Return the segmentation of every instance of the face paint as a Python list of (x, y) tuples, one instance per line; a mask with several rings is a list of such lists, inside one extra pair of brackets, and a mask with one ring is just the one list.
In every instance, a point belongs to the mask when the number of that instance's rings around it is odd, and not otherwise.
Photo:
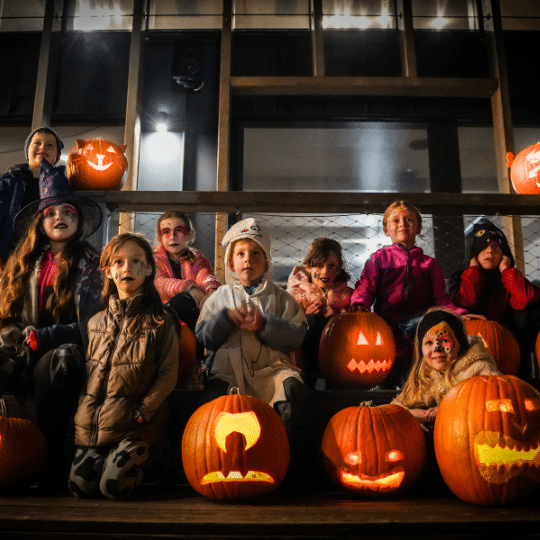
[(459, 343), (452, 329), (446, 322), (442, 321), (427, 331), (422, 341), (422, 353), (424, 361), (431, 367), (439, 371), (445, 371), (457, 357), (459, 352)]

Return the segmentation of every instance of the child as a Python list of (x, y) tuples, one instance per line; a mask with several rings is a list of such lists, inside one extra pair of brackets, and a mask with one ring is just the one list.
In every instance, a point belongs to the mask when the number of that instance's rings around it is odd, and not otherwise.
[[(31, 132), (24, 144), (24, 152), (27, 162), (13, 165), (0, 179), (1, 202), (0, 207), (0, 223), (2, 227), (2, 233), (0, 237), (0, 259), (5, 263), (13, 247), (15, 217), (22, 208), (39, 199), (39, 188), (38, 179), (40, 175), (41, 160), (45, 159), (54, 166), (58, 162), (64, 144), (55, 131), (47, 127), (41, 127)], [(58, 173), (64, 174), (65, 166), (58, 166)]]
[(163, 302), (169, 304), (177, 313), (181, 320), (194, 330), (200, 309), (207, 297), (211, 294), (221, 285), (214, 274), (211, 264), (199, 251), (191, 247), (194, 240), (195, 233), (191, 221), (184, 213), (172, 210), (165, 212), (159, 219), (157, 225), (157, 237), (159, 241), (159, 245), (154, 251), (157, 270), (156, 271), (155, 285)]
[(70, 474), (70, 489), (74, 495), (91, 499), (100, 495), (113, 499), (128, 498), (142, 481), (154, 446), (160, 441), (165, 429), (165, 400), (176, 385), (178, 365), (178, 338), (176, 317), (163, 307), (154, 285), (155, 266), (150, 245), (141, 235), (130, 233), (124, 233), (113, 238), (104, 249), (101, 258), (101, 268), (104, 275), (103, 300), (108, 307), (94, 316), (88, 323), (89, 344), (87, 358), (88, 380), (81, 396), (75, 418), (75, 442), (77, 447)]
[(310, 246), (302, 266), (295, 267), (289, 277), (287, 286), (287, 290), (297, 301), (305, 311), (309, 327), (305, 338), (302, 347), (306, 364), (306, 368), (304, 377), (308, 387), (314, 386), (317, 376), (317, 363), (319, 342), (323, 330), (329, 319), (334, 315), (348, 311), (353, 289), (346, 284), (350, 277), (345, 268), (341, 245), (335, 240), (327, 238), (317, 238)]
[(211, 353), (207, 397), (212, 398), (224, 394), (232, 387), (238, 387), (241, 393), (259, 398), (272, 406), (280, 415), (287, 429), (290, 430), (307, 396), (307, 391), (298, 372), (291, 366), (291, 353), (300, 346), (308, 327), (302, 308), (288, 293), (270, 280), (270, 239), (268, 233), (261, 228), (255, 219), (249, 218), (236, 224), (226, 233), (222, 243), (226, 246), (225, 261), (226, 284), (219, 288), (204, 304), (196, 328), (196, 337)]
[(396, 360), (390, 373), (385, 382), (387, 386), (400, 385), (410, 366), (411, 339), (419, 317), (429, 308), (435, 306), (447, 308), (460, 314), (465, 314), (466, 310), (455, 306), (447, 296), (443, 274), (436, 260), (424, 254), (421, 248), (415, 246), (416, 235), (421, 232), (422, 222), (420, 211), (409, 201), (395, 201), (386, 210), (383, 216), (383, 231), (392, 240), (392, 245), (384, 247), (373, 253), (366, 262), (360, 278), (351, 297), (351, 309), (356, 310), (370, 310), (373, 303), (373, 310), (385, 320), (393, 330), (396, 346)]
[(540, 289), (528, 281), (519, 270), (514, 267), (514, 258), (504, 233), (489, 220), (481, 218), (466, 233), (466, 238), (469, 245), (467, 259), (469, 267), (454, 274), (448, 289), (455, 303), (464, 308), (481, 314), (508, 327), (515, 335), (520, 347), (522, 361), (520, 371), (525, 376), (531, 375), (527, 371), (531, 366), (531, 354), (534, 349), (536, 337), (540, 329)]
[[(96, 230), (101, 223), (101, 208), (88, 198), (73, 196), (69, 183), (62, 173), (43, 160), (39, 179), (40, 199), (21, 210), (17, 218), (17, 227), (26, 227), (26, 234), (8, 260), (0, 279), (0, 326), (2, 337), (1, 349), (4, 362), (0, 367), (0, 394), (8, 388), (22, 401), (27, 393), (35, 393), (38, 422), (49, 443), (49, 477), (40, 483), (52, 488), (61, 481), (62, 457), (67, 431), (77, 403), (84, 374), (84, 349), (86, 334), (86, 323), (101, 307), (100, 299), (101, 279), (98, 254), (83, 238)], [(65, 472), (63, 487), (67, 484)]]
[(408, 409), (425, 428), (432, 427), (440, 402), (449, 390), (459, 382), (478, 375), (495, 375), (499, 374), (494, 361), (485, 348), (481, 339), (476, 336), (467, 336), (461, 319), (448, 311), (434, 308), (429, 310), (421, 320), (417, 328), (414, 345), (414, 364), (401, 392), (392, 402)]

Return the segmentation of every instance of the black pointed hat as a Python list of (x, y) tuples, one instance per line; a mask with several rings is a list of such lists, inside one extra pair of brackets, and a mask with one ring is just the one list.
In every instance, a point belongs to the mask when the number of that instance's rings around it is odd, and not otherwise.
[(15, 219), (15, 223), (16, 229), (20, 231), (25, 228), (35, 216), (50, 206), (66, 202), (72, 202), (80, 209), (83, 215), (84, 225), (84, 237), (91, 236), (100, 226), (103, 218), (101, 207), (93, 200), (83, 196), (74, 195), (69, 181), (65, 175), (63, 169), (54, 167), (46, 160), (42, 158), (39, 180), (39, 189), (40, 199), (32, 202), (19, 211)]

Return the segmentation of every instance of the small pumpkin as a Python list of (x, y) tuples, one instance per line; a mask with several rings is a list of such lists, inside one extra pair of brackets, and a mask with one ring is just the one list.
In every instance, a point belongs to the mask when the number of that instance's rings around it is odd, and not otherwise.
[(408, 410), (393, 404), (387, 404), (374, 407), (362, 406), (343, 409), (333, 416), (325, 429), (322, 445), (323, 458), (327, 472), (336, 485), (350, 492), (369, 497), (383, 497), (400, 493), (410, 488), (419, 478), (423, 469), (426, 457), (426, 444), (424, 435), (418, 423)]
[(196, 491), (207, 498), (225, 501), (235, 501), (269, 493), (275, 490), (284, 479), (289, 463), (289, 443), (284, 425), (276, 411), (266, 403), (256, 398), (233, 393), (220, 397), (198, 408), (189, 419), (182, 438), (182, 461), (187, 480)]
[(0, 421), (0, 489), (20, 488), (29, 486), (35, 480), (45, 464), (47, 456), (47, 443), (45, 438), (38, 426), (29, 420), (1, 416)]
[(436, 418), (434, 432), (434, 443), (437, 461), (444, 480), (455, 495), (466, 502), (489, 506), (505, 505), (527, 497), (540, 486), (540, 392), (524, 381), (512, 375), (478, 376), (459, 383), (442, 399)]
[(464, 323), (467, 334), (480, 337), (483, 341), (486, 348), (494, 359), (498, 368), (503, 374), (514, 375), (518, 372), (521, 360), (519, 346), (512, 332), (502, 325), (495, 321), (475, 319), (465, 320)]
[(192, 331), (185, 323), (181, 321), (181, 332), (179, 342), (179, 351), (178, 372), (177, 387), (180, 387), (189, 377), (193, 372), (197, 363), (197, 354), (198, 346), (197, 341)]
[(536, 194), (540, 193), (540, 143), (537, 143), (522, 150), (514, 157), (512, 153), (507, 153), (507, 166), (511, 168), (510, 173), (512, 184), (516, 192), (520, 194)]
[(97, 138), (86, 140), (77, 139), (76, 145), (69, 154), (66, 166), (66, 174), (75, 190), (121, 190), (127, 176), (128, 161), (125, 155), (126, 145), (117, 144), (110, 140)]
[(329, 385), (341, 388), (352, 388), (365, 389), (373, 387), (381, 383), (387, 376), (395, 359), (395, 341), (389, 325), (379, 316), (372, 312), (341, 313), (331, 318), (325, 327), (322, 334), (319, 349), (319, 369)]

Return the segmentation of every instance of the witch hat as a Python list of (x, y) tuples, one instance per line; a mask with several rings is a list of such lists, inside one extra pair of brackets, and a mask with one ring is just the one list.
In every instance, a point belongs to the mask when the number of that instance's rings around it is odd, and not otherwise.
[(83, 196), (74, 195), (70, 184), (62, 169), (53, 167), (47, 160), (42, 159), (39, 180), (39, 191), (40, 199), (32, 202), (19, 211), (15, 219), (15, 224), (16, 230), (20, 231), (25, 229), (35, 216), (49, 207), (55, 205), (65, 202), (72, 202), (80, 209), (83, 215), (84, 225), (84, 232), (83, 237), (91, 236), (101, 225), (103, 214), (100, 206), (93, 200)]

